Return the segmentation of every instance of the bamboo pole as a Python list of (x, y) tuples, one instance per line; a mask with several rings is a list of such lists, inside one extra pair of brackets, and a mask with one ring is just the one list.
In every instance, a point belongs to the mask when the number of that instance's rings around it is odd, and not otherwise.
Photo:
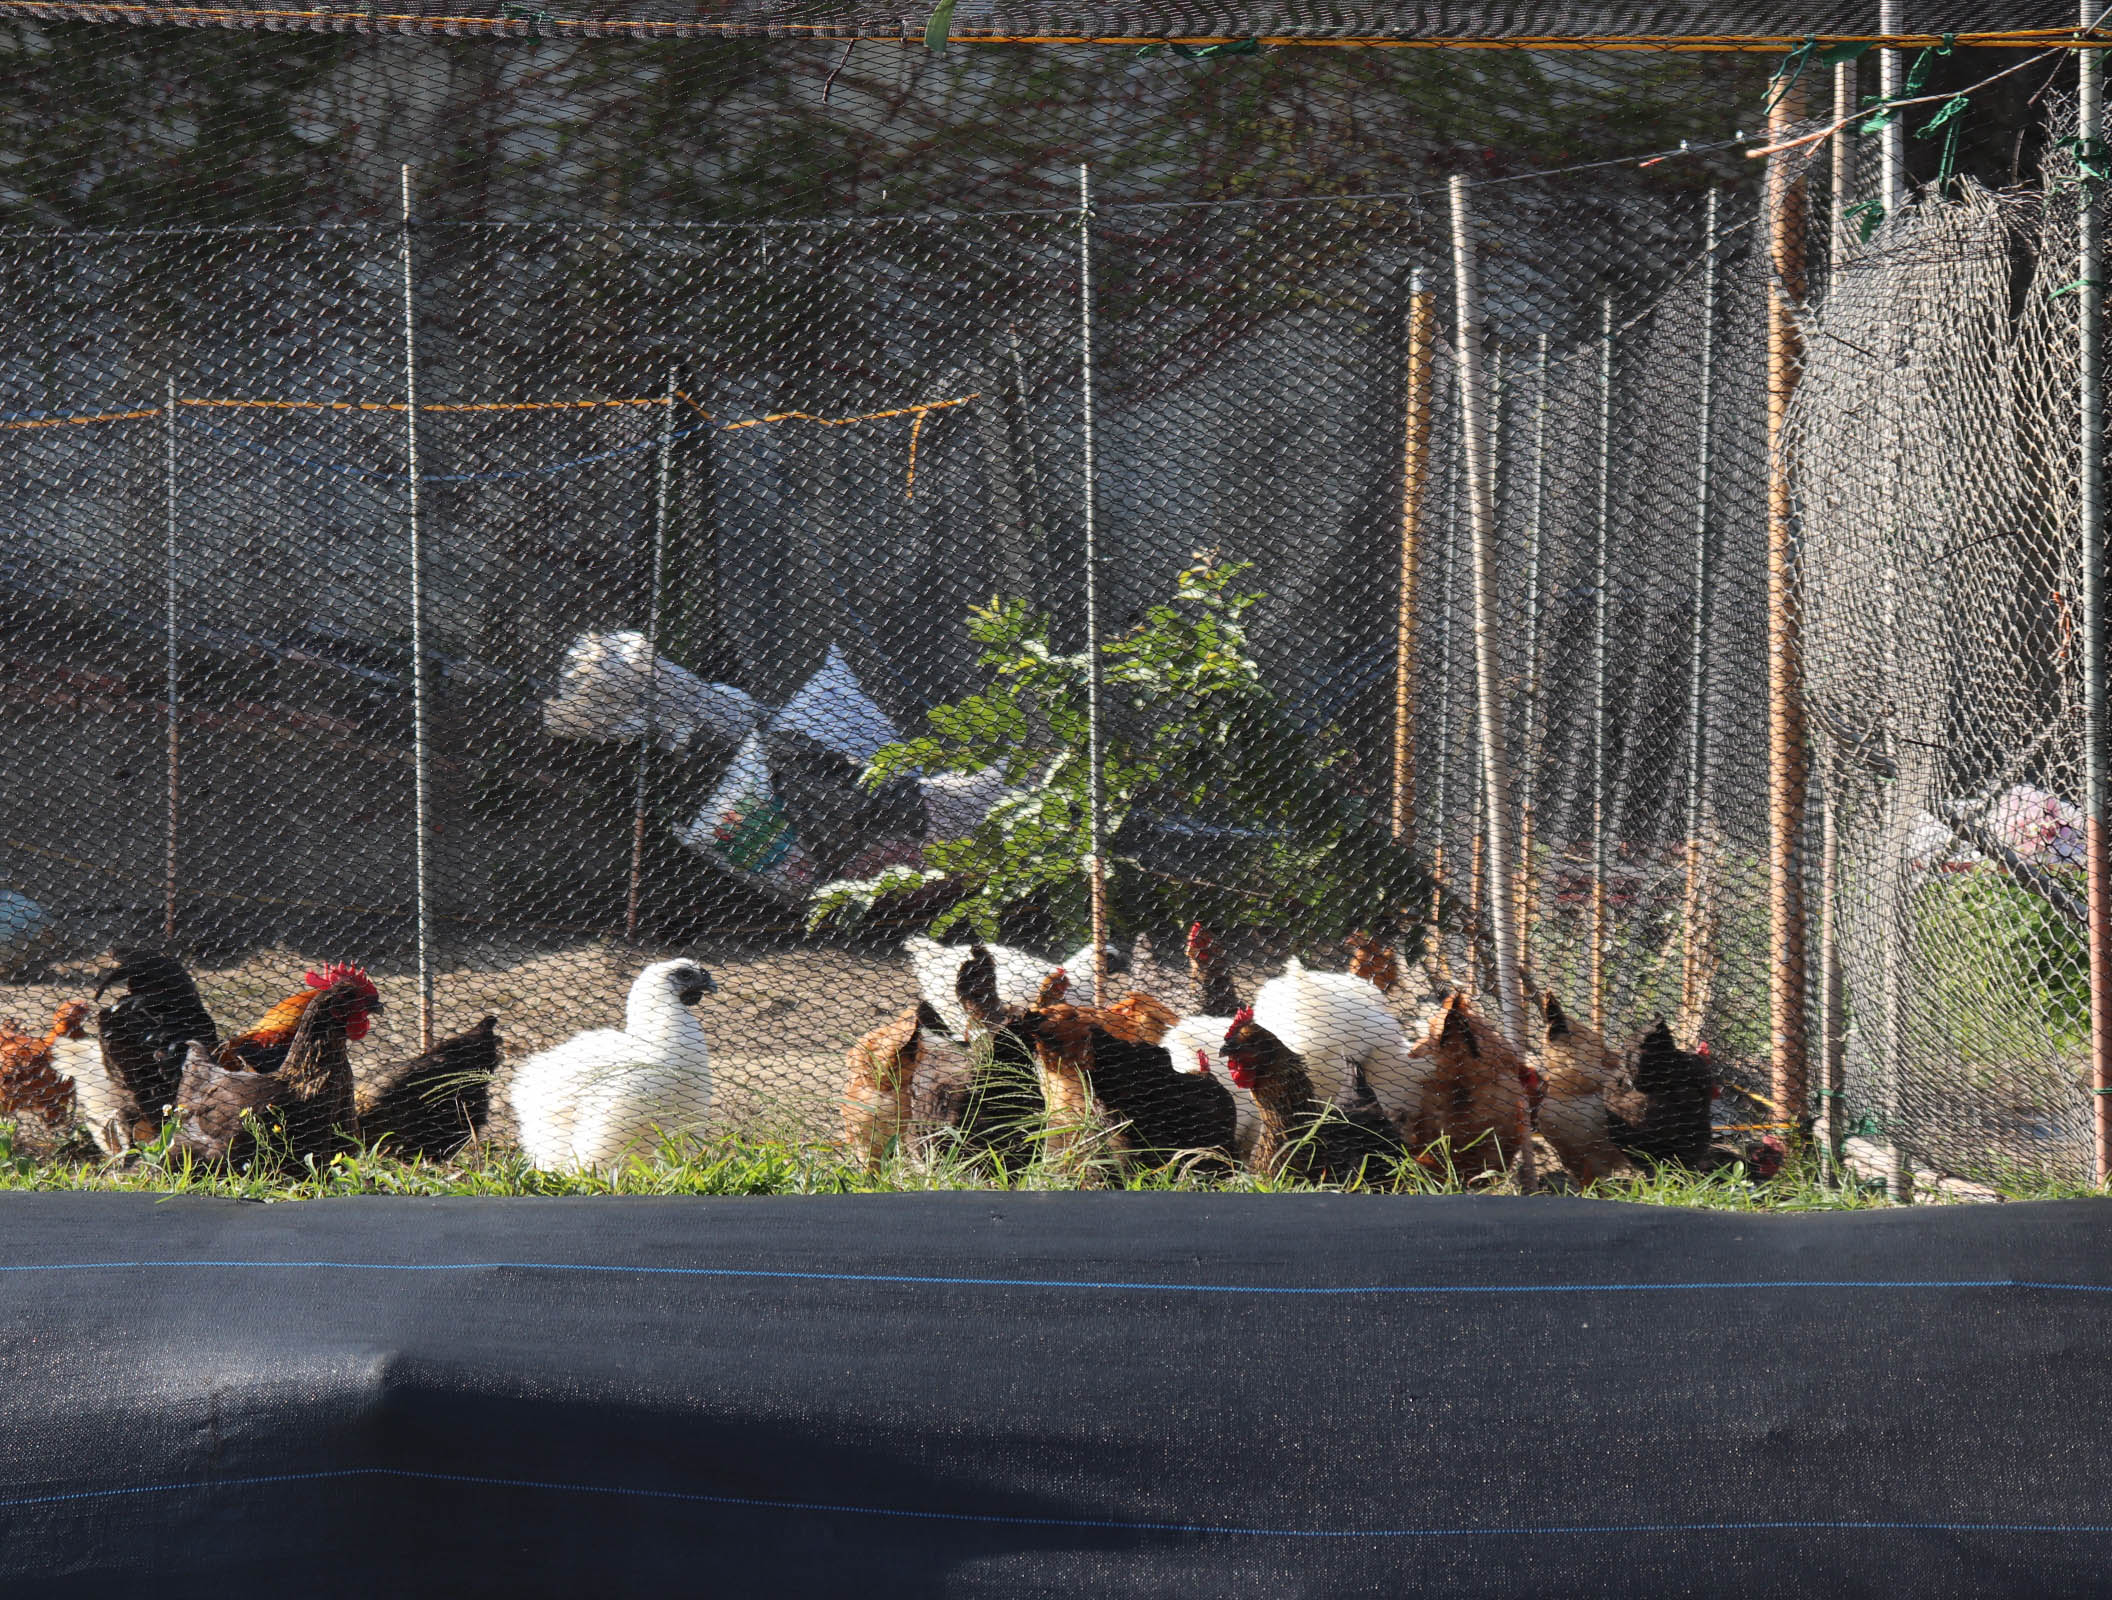
[(420, 1051), (430, 1049), (433, 1041), (433, 959), (429, 869), (430, 807), (429, 736), (422, 537), (420, 524), (413, 246), (413, 169), (408, 163), (401, 167), (402, 233), (402, 329), (405, 395), (407, 521), (410, 591), (411, 670), (413, 703), (416, 950), (420, 1009)]
[[(1477, 772), (1473, 818), (1468, 901), (1470, 916), (1466, 953), (1469, 991), (1479, 994), (1498, 981), (1484, 961), (1481, 922), (1484, 905), (1488, 909), (1491, 941), (1497, 921), (1509, 913), (1502, 903), (1507, 897), (1506, 881), (1494, 878), (1489, 869), (1487, 831), (1490, 813), (1489, 796), (1481, 774)], [(1490, 464), (1490, 495), (1493, 537), (1501, 538), (1500, 462), (1502, 457), (1501, 426), (1505, 372), (1500, 351), (1489, 356), (1489, 413), (1487, 455)]]
[[(1821, 1081), (1817, 1092), (1823, 1174), (1830, 1184), (1840, 1182), (1842, 1148), (1845, 1135), (1846, 985), (1840, 938), (1840, 878), (1838, 806), (1845, 774), (1837, 754), (1827, 764), (1821, 787), (1821, 900), (1818, 923), (1820, 988)], [(1842, 126), (1832, 140), (1832, 221), (1829, 275), (1834, 284), (1859, 243), (1849, 214), (1856, 201), (1858, 135), (1849, 121), (1858, 104), (1858, 64), (1850, 60), (1836, 65), (1834, 81), (1834, 116)]]
[[(1769, 450), (1768, 527), (1769, 765), (1772, 1095), (1779, 1115), (1809, 1132), (1806, 1022), (1806, 934), (1800, 835), (1806, 811), (1807, 785), (1799, 606), (1795, 575), (1794, 534), (1784, 435), (1802, 353), (1795, 311), (1806, 289), (1804, 256), (1805, 188), (1795, 156), (1777, 155), (1768, 162), (1766, 194), (1772, 271), (1768, 296), (1767, 405)], [(1797, 85), (1780, 94), (1769, 116), (1773, 143), (1786, 137), (1805, 108)]]
[(1846, 987), (1839, 946), (1839, 849), (1836, 798), (1842, 782), (1838, 755), (1830, 763), (1821, 792), (1821, 903), (1818, 931), (1820, 943), (1821, 1085), (1818, 1091), (1822, 1161), (1828, 1182), (1838, 1183), (1844, 1127), (1842, 1103), (1845, 1077)]
[(1698, 1037), (1705, 1008), (1704, 973), (1709, 941), (1703, 926), (1705, 914), (1704, 832), (1708, 816), (1706, 707), (1708, 683), (1707, 662), (1714, 455), (1713, 420), (1720, 190), (1712, 185), (1706, 201), (1701, 334), (1696, 496), (1689, 593), (1689, 640), (1686, 846), (1681, 1009), (1684, 1027)]
[(1605, 1025), (1605, 964), (1608, 925), (1606, 796), (1608, 741), (1608, 663), (1612, 442), (1612, 385), (1614, 361), (1613, 305), (1610, 294), (1602, 297), (1599, 351), (1599, 449), (1597, 467), (1591, 668), (1591, 786), (1592, 798), (1591, 881), (1588, 968), (1589, 1009), (1593, 1028), (1603, 1032)]
[[(2104, 461), (2103, 328), (2104, 324), (2102, 186), (2084, 178), (2079, 203), (2078, 397), (2085, 730), (2085, 847), (2089, 928), (2094, 1174), (2100, 1184), (2112, 1178), (2112, 833), (2108, 833), (2108, 786), (2112, 786), (2112, 708), (2107, 705), (2106, 677), (2112, 642), (2108, 640)], [(2097, 51), (2080, 52), (2079, 138), (2085, 151), (2096, 151), (2102, 136), (2103, 66)], [(2092, 26), (2103, 0), (2085, 0), (2081, 8), (2084, 27)]]
[(1436, 829), (1431, 855), (1432, 890), (1428, 912), (1432, 976), (1440, 993), (1452, 988), (1452, 974), (1445, 940), (1438, 924), (1445, 892), (1450, 834), (1454, 727), (1452, 721), (1455, 672), (1455, 615), (1457, 604), (1459, 477), (1454, 475), (1440, 548), (1443, 568), (1438, 635), (1438, 709), (1434, 722), (1437, 729), (1432, 811)]
[(1544, 755), (1538, 743), (1542, 733), (1541, 574), (1544, 528), (1550, 339), (1543, 331), (1537, 342), (1534, 423), (1532, 433), (1525, 580), (1526, 603), (1524, 652), (1526, 664), (1524, 745), (1528, 756), (1519, 773), (1520, 812), (1517, 908), (1519, 967), (1526, 982), (1531, 983), (1534, 923), (1539, 901), (1535, 849), (1537, 771)]
[(164, 943), (173, 954), (177, 927), (180, 815), (180, 669), (178, 645), (178, 550), (177, 405), (175, 380), (168, 376), (164, 414), (165, 474), (165, 626), (166, 775)]
[[(1502, 715), (1502, 672), (1493, 470), (1482, 367), (1483, 328), (1478, 276), (1477, 250), (1465, 177), (1455, 174), (1450, 183), (1463, 444), (1467, 471), (1472, 560), (1477, 708), (1482, 780), (1486, 801), (1487, 880), (1505, 888), (1491, 896), (1490, 921), (1501, 1020), (1507, 1037), (1521, 1048), (1525, 1042), (1523, 995), (1519, 983), (1508, 887), (1514, 876), (1515, 841), (1509, 829), (1510, 781)], [(1519, 1155), (1530, 1183), (1530, 1144)]]
[(635, 783), (633, 829), (626, 912), (626, 938), (636, 940), (641, 901), (650, 760), (656, 736), (659, 645), (662, 616), (665, 558), (670, 506), (670, 469), (677, 397), (677, 375), (670, 370), (665, 389), (663, 419), (657, 461), (653, 543), (646, 633), (648, 665), (643, 724)]
[(1411, 278), (1405, 387), (1406, 396), (1399, 547), (1391, 833), (1394, 840), (1411, 849), (1415, 843), (1415, 748), (1417, 703), (1418, 535), (1429, 483), (1436, 300), (1422, 268), (1415, 269)]
[(1087, 662), (1089, 800), (1089, 865), (1095, 1004), (1107, 1004), (1108, 950), (1108, 914), (1103, 843), (1104, 779), (1101, 714), (1102, 668), (1099, 649), (1098, 582), (1093, 346), (1094, 333), (1091, 234), (1092, 217), (1089, 164), (1079, 164), (1079, 231), (1083, 484), (1085, 647)]

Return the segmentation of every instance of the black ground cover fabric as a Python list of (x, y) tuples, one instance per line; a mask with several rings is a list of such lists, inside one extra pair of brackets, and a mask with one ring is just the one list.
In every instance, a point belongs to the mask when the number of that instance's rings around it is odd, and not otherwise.
[(961, 1194), (831, 1199), (243, 1203), (55, 1193), (0, 1201), (0, 1591), (11, 1594), (983, 1595), (2102, 1594), (2112, 1590), (2112, 1211), (2091, 1203), (1755, 1218), (1559, 1200)]

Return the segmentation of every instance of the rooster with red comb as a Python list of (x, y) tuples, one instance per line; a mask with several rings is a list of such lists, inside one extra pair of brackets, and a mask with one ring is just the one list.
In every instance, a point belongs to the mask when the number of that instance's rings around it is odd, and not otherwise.
[(344, 1035), (347, 1040), (362, 1040), (370, 1030), (372, 1014), (383, 1009), (376, 987), (362, 967), (345, 963), (328, 963), (321, 972), (307, 971), (303, 988), (277, 1002), (251, 1030), (222, 1044), (217, 1053), (218, 1064), (227, 1071), (275, 1072), (282, 1063), (302, 1018), (320, 996), (343, 984)]
[(281, 1130), (286, 1152), (295, 1162), (310, 1155), (323, 1159), (357, 1138), (359, 1130), (347, 1041), (367, 1035), (373, 1014), (383, 1009), (376, 987), (362, 968), (337, 962), (305, 975), (304, 988), (274, 1005), (256, 1027), (222, 1045), (216, 1056), (194, 1042), (177, 1093), (178, 1147), (202, 1159), (241, 1161), (255, 1156), (244, 1115)]

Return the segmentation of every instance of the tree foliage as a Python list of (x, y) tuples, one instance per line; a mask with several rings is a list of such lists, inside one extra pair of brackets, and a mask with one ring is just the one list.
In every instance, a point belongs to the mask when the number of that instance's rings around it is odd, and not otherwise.
[[(1265, 683), (1249, 644), (1249, 620), (1266, 595), (1242, 585), (1251, 565), (1199, 554), (1165, 601), (1150, 606), (1128, 632), (1102, 643), (1104, 832), (1110, 897), (1118, 932), (1188, 921), (1291, 928), (1304, 938), (1331, 941), (1357, 926), (1398, 925), (1427, 903), (1428, 879), (1412, 855), (1393, 842), (1348, 779), (1348, 751), (1337, 730), (1303, 727)], [(935, 934), (965, 927), (981, 938), (998, 938), (1003, 922), (1028, 908), (1044, 915), (1064, 940), (1082, 937), (1089, 926), (1088, 656), (1054, 648), (1051, 618), (1016, 598), (998, 598), (971, 611), (967, 626), (990, 678), (986, 688), (928, 712), (926, 734), (883, 747), (865, 773), (871, 786), (915, 775), (1001, 773), (1007, 792), (971, 837), (928, 846), (924, 869), (898, 868), (875, 879), (826, 884), (813, 896), (813, 920), (856, 919), (896, 894), (945, 882), (959, 895), (932, 923)]]

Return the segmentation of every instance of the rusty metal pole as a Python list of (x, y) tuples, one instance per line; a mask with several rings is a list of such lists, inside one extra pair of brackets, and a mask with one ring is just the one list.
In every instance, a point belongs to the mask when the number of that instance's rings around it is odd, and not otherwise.
[(1437, 299), (1422, 268), (1411, 274), (1405, 383), (1406, 398), (1398, 577), (1391, 832), (1394, 840), (1412, 849), (1416, 839), (1414, 759), (1418, 684), (1417, 617), (1418, 538), (1424, 505), (1429, 489)]
[[(2078, 283), (2079, 540), (2081, 545), (2085, 730), (2085, 841), (2091, 1029), (2090, 1034), (2095, 1178), (2101, 1185), (2112, 1177), (2112, 836), (2107, 830), (2108, 784), (2112, 784), (2112, 710), (2107, 704), (2108, 650), (2103, 389), (2103, 187), (2087, 177), (2080, 188)], [(2080, 50), (2079, 138), (2082, 149), (2094, 155), (2102, 136), (2103, 66), (2098, 50)], [(2081, 21), (2091, 28), (2103, 0), (2083, 0)]]
[[(1809, 1085), (1806, 1015), (1806, 931), (1801, 843), (1808, 787), (1796, 558), (1785, 432), (1802, 356), (1796, 311), (1805, 294), (1805, 188), (1797, 152), (1769, 157), (1765, 190), (1771, 270), (1768, 292), (1767, 404), (1769, 456), (1768, 499), (1768, 771), (1771, 970), (1770, 977), (1771, 1087), (1778, 1117), (1808, 1132)], [(1770, 111), (1770, 143), (1785, 141), (1805, 110), (1800, 86), (1791, 84)]]

